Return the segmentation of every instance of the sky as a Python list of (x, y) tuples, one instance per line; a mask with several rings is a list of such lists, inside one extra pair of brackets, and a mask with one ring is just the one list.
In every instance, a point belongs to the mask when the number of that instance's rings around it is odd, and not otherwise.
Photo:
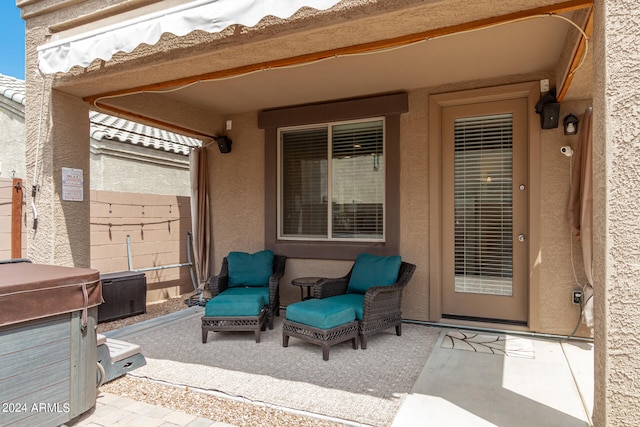
[(16, 0), (0, 0), (0, 74), (13, 77), (24, 80), (25, 74), (25, 24), (20, 15), (20, 10), (16, 5)]

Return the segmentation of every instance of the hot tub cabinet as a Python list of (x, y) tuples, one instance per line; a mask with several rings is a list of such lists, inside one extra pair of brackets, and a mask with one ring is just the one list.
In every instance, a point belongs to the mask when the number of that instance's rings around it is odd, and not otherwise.
[(0, 426), (57, 426), (77, 417), (93, 407), (96, 401), (96, 372), (97, 368), (96, 341), (97, 307), (102, 301), (99, 271), (93, 270), (24, 263), (0, 264)]

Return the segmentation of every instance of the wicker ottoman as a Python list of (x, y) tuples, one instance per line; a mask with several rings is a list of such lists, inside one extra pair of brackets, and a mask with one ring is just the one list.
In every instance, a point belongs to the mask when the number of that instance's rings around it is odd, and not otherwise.
[(264, 300), (262, 296), (250, 295), (240, 295), (226, 296), (221, 294), (208, 301), (205, 307), (205, 314), (202, 318), (202, 342), (206, 344), (207, 340), (208, 331), (254, 331), (256, 344), (260, 342), (260, 332), (266, 330), (267, 309), (264, 304)]
[(353, 308), (339, 305), (320, 299), (311, 299), (287, 306), (286, 318), (283, 322), (283, 347), (288, 347), (289, 337), (292, 336), (322, 346), (323, 360), (329, 360), (329, 351), (331, 346), (351, 339), (353, 349), (358, 349), (358, 323), (355, 319), (355, 312)]

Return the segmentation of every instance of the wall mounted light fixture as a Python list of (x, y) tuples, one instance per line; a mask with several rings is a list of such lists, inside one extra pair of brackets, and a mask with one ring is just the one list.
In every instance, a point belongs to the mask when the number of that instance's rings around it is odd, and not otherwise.
[(231, 152), (231, 150), (232, 140), (228, 137), (224, 135), (220, 136), (215, 136), (215, 140), (221, 153), (227, 153)]
[(577, 134), (578, 130), (578, 125), (579, 121), (577, 117), (576, 116), (572, 114), (568, 114), (568, 115), (564, 117), (563, 123), (564, 127), (564, 134), (567, 135), (573, 135)]

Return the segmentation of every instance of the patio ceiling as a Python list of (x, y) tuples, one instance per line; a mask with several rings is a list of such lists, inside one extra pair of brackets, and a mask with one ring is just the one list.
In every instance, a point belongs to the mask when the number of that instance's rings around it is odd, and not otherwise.
[(430, 40), (407, 46), (376, 53), (331, 58), (314, 63), (286, 68), (265, 70), (225, 80), (201, 82), (179, 90), (170, 92), (162, 96), (193, 104), (223, 114), (227, 114), (266, 109), (283, 106), (362, 96), (371, 94), (438, 86), (467, 81), (482, 80), (498, 77), (542, 72), (553, 69), (560, 58), (569, 26), (563, 21), (549, 17)]
[[(246, 73), (213, 73), (194, 78), (198, 82), (191, 82), (183, 77), (173, 83), (170, 77), (165, 80), (165, 84), (142, 86), (135, 90), (102, 94), (85, 98), (108, 108), (111, 113), (119, 113), (140, 120), (146, 117), (159, 119), (152, 124), (162, 124), (162, 114), (148, 109), (155, 105), (184, 105), (222, 116), (259, 110), (421, 88), (440, 88), (448, 90), (466, 82), (478, 82), (482, 85), (500, 84), (506, 81), (528, 78), (550, 78), (563, 79), (555, 73), (562, 72), (572, 63), (567, 58), (581, 36), (569, 22), (556, 16), (538, 16), (529, 19), (483, 27), (407, 44), (400, 44), (383, 49), (354, 54), (340, 54), (315, 61), (291, 61), (293, 65), (282, 67), (246, 68)], [(591, 75), (590, 53), (577, 72), (564, 99), (590, 99)], [(560, 14), (580, 25), (580, 14), (586, 11), (583, 9)], [(189, 128), (177, 129), (172, 130), (188, 132)]]

